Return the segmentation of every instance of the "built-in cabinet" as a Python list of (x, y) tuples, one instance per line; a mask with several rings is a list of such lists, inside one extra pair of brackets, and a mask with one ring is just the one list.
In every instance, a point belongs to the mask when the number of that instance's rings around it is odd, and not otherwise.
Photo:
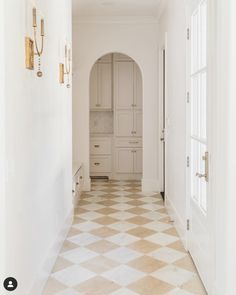
[[(90, 171), (92, 176), (106, 176), (116, 179), (141, 179), (142, 173), (142, 80), (141, 73), (138, 66), (133, 60), (126, 56), (121, 54), (108, 55), (99, 60), (92, 69), (90, 87), (90, 106), (91, 112), (98, 111), (112, 111), (114, 123), (113, 133), (109, 135), (103, 132), (95, 134), (91, 134), (90, 139)], [(96, 125), (96, 122), (91, 123)]]
[(113, 96), (113, 86), (112, 88), (113, 83), (112, 79), (113, 75), (113, 67), (112, 60), (99, 60), (94, 66), (91, 73), (90, 82), (90, 109), (95, 110), (112, 110)]

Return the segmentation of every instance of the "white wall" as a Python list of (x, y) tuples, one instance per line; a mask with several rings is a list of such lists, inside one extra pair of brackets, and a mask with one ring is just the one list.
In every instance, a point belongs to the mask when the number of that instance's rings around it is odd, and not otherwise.
[(129, 56), (135, 60), (141, 69), (143, 78), (143, 171), (143, 190), (148, 191), (155, 190), (159, 190), (158, 159), (159, 150), (158, 141), (159, 136), (158, 131), (158, 27), (156, 23), (150, 22), (141, 23), (137, 22), (121, 23), (123, 22), (88, 22), (74, 22), (73, 27), (73, 44), (74, 60), (73, 81), (74, 85), (73, 90), (73, 153), (74, 161), (83, 162), (85, 170), (85, 189), (90, 190), (89, 169), (89, 83), (90, 71), (96, 60), (105, 54), (115, 52), (123, 53)]
[(166, 118), (167, 138), (166, 151), (167, 155), (166, 164), (166, 182), (167, 186), (166, 193), (166, 204), (171, 215), (175, 221), (180, 235), (184, 239), (186, 223), (186, 194), (185, 190), (186, 150), (186, 68), (186, 25), (185, 0), (172, 0), (167, 2), (166, 7), (160, 19), (160, 50), (165, 43), (165, 33), (167, 33), (167, 63), (166, 67), (167, 72), (166, 77), (167, 88), (166, 101)]
[(31, 32), (31, 13), (29, 9), (29, 1), (15, 0), (5, 1), (5, 9), (4, 9), (6, 37), (2, 43), (6, 46), (5, 90), (6, 142), (6, 155), (8, 171), (8, 176), (6, 186), (6, 207), (5, 207), (7, 230), (6, 240), (7, 248), (5, 255), (7, 261), (6, 268), (7, 275), (16, 277), (19, 283), (19, 288), (13, 294), (41, 294), (42, 283), (51, 269), (55, 256), (59, 250), (61, 239), (65, 236), (64, 227), (69, 225), (72, 208), (71, 185), (72, 178), (71, 173), (71, 123), (72, 119), (71, 108), (71, 91), (58, 83), (59, 51), (59, 45), (66, 37), (71, 40), (71, 31), (70, 0), (37, 0), (36, 5), (45, 17), (45, 49), (42, 59), (43, 78), (36, 78), (36, 72), (25, 70), (24, 39), (27, 32)]

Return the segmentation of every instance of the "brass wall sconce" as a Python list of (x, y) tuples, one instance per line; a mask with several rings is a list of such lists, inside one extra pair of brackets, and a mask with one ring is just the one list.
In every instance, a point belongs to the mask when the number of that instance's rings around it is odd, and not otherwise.
[(37, 40), (37, 12), (36, 8), (33, 8), (33, 22), (34, 40), (33, 40), (29, 37), (25, 37), (26, 57), (26, 68), (32, 70), (34, 69), (34, 56), (38, 56), (38, 67), (37, 76), (41, 78), (43, 74), (41, 70), (41, 57), (43, 53), (44, 47), (44, 19), (41, 19), (41, 24), (40, 26), (41, 30), (40, 34), (41, 38), (41, 47), (39, 47)]
[(69, 88), (71, 87), (70, 82), (71, 64), (72, 59), (71, 58), (71, 49), (68, 49), (68, 45), (65, 45), (65, 57), (64, 55), (65, 62), (59, 64), (59, 80), (60, 84), (64, 84), (64, 80), (65, 74), (67, 77), (67, 88)]

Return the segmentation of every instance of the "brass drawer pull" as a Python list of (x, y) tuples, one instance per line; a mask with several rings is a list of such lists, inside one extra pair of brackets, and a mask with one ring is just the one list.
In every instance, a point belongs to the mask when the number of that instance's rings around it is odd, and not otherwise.
[(128, 143), (132, 144), (138, 144), (140, 142), (136, 141), (132, 141)]
[(94, 145), (95, 148), (99, 148), (101, 146), (99, 145)]
[(99, 166), (101, 164), (99, 163), (94, 163), (95, 166)]

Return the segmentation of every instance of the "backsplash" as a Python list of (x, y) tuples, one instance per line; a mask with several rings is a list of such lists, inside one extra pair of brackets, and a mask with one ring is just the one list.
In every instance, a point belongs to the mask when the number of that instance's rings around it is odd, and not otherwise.
[(113, 133), (113, 112), (105, 111), (100, 111), (98, 112), (94, 111), (90, 111), (90, 133)]

